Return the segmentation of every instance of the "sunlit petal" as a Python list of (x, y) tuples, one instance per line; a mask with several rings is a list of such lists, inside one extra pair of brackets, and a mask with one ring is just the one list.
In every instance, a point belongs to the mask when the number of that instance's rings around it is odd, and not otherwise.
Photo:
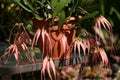
[(36, 42), (38, 42), (38, 38), (40, 37), (41, 31), (42, 30), (38, 29), (37, 30), (34, 36), (32, 44), (32, 49), (34, 44)]
[(28, 52), (28, 48), (26, 44), (24, 43), (22, 43), (21, 46), (23, 50), (27, 50)]
[(84, 55), (85, 57), (86, 55), (86, 50), (85, 52), (86, 49), (84, 45), (83, 41), (80, 41), (79, 43), (82, 48)]
[(16, 47), (14, 54), (14, 56), (17, 62), (19, 62), (19, 61), (18, 57), (19, 53), (18, 49)]
[(103, 50), (105, 49), (99, 49), (100, 51), (100, 53), (103, 63), (107, 65), (108, 63), (108, 58), (105, 51)]
[(106, 26), (110, 31), (111, 29), (111, 25), (107, 19), (105, 17), (101, 16), (102, 21), (103, 20), (106, 25)]
[(42, 54), (44, 54), (45, 42), (45, 32), (43, 28), (42, 30), (42, 34), (41, 32), (42, 37), (43, 47)]
[(43, 80), (42, 77), (42, 75), (45, 76), (45, 69), (48, 62), (48, 58), (46, 56), (43, 60), (42, 64), (41, 73), (41, 80)]
[(74, 46), (74, 57), (76, 57), (76, 49), (77, 41), (75, 41)]
[(80, 52), (80, 42), (78, 40), (77, 45), (78, 53), (79, 57), (81, 57)]
[(50, 72), (50, 65), (49, 61), (46, 65), (46, 69), (50, 78), (50, 80), (53, 80)]
[(54, 75), (54, 79), (56, 80), (56, 71), (54, 63), (52, 59), (50, 57), (50, 65), (53, 71)]

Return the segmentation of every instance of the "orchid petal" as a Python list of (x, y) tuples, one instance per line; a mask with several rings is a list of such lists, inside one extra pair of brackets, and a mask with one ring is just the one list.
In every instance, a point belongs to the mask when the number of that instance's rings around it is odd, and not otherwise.
[(109, 30), (111, 29), (111, 25), (107, 19), (105, 17), (101, 16), (101, 18), (107, 26)]
[(38, 29), (35, 34), (33, 39), (32, 46), (33, 49), (33, 46), (36, 40), (37, 43), (38, 41), (39, 36), (40, 38), (41, 31), (42, 30)]
[(105, 49), (100, 49), (100, 53), (103, 63), (108, 64), (108, 59), (105, 51), (103, 50)]
[(6, 55), (10, 53), (11, 53), (11, 49), (13, 54), (14, 50), (14, 45), (12, 45), (10, 46), (6, 49), (4, 53), (1, 57)]
[(56, 80), (56, 71), (54, 63), (52, 59), (50, 57), (50, 64), (54, 74), (54, 79)]
[(74, 57), (76, 57), (76, 48), (77, 42), (75, 40), (74, 47)]
[(42, 64), (41, 73), (41, 80), (42, 80), (42, 73), (45, 77), (45, 69), (48, 62), (48, 59), (49, 58), (45, 57)]
[(50, 52), (52, 55), (52, 45), (51, 40), (49, 35), (45, 30), (45, 35), (46, 39), (48, 42), (47, 46), (48, 44), (49, 46)]
[(102, 31), (95, 27), (94, 28), (95, 33), (103, 40), (104, 44), (105, 43), (105, 39), (103, 34)]
[(100, 31), (101, 29), (101, 25), (100, 24), (99, 17), (96, 21), (96, 25), (95, 25)]
[(52, 77), (50, 71), (50, 64), (49, 61), (46, 65), (46, 69), (50, 78), (50, 80), (52, 80)]
[(87, 50), (88, 48), (88, 55), (90, 51), (90, 44), (89, 40), (85, 40), (84, 42), (84, 46), (85, 46)]
[(14, 56), (17, 62), (18, 62), (18, 55), (19, 53), (17, 47), (15, 50)]
[(39, 29), (38, 28), (37, 32), (36, 36), (37, 34), (36, 41), (37, 43), (39, 38), (40, 37), (41, 31), (40, 29)]
[(23, 50), (27, 50), (28, 52), (28, 48), (25, 43), (22, 43), (21, 46)]
[(43, 48), (42, 53), (44, 54), (45, 42), (45, 32), (43, 28), (42, 30), (42, 36)]
[(99, 19), (105, 30), (107, 30), (106, 26), (102, 18), (99, 18)]
[(79, 42), (79, 43), (82, 48), (84, 55), (85, 56), (86, 56), (85, 47), (82, 41)]
[(40, 70), (44, 73), (47, 62), (48, 64), (48, 59), (49, 58), (45, 57), (42, 64), (42, 70)]
[(77, 42), (77, 46), (78, 52), (79, 57), (81, 57), (80, 52), (80, 44), (81, 43)]
[(65, 54), (66, 48), (67, 39), (65, 35), (63, 33), (62, 40), (62, 41), (64, 52)]

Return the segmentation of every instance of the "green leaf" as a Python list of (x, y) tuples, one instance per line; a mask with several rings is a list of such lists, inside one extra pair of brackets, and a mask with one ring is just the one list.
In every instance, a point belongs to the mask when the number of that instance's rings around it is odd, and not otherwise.
[(51, 0), (51, 5), (53, 11), (58, 3), (58, 0)]
[(31, 10), (26, 7), (26, 6), (22, 4), (20, 0), (12, 0), (15, 2), (19, 5), (24, 9), (29, 12), (33, 12)]
[(95, 5), (90, 5), (84, 8), (86, 11), (91, 12), (92, 12), (99, 9), (100, 5), (101, 4), (93, 4)]
[(63, 10), (63, 9), (69, 2), (69, 0), (60, 0), (55, 9), (53, 12), (52, 16), (53, 18), (57, 16), (59, 12)]
[(39, 1), (34, 1), (37, 3), (42, 7), (45, 5), (43, 3)]
[(81, 20), (89, 19), (94, 17), (100, 12), (96, 11), (91, 13), (90, 13), (82, 18)]
[(81, 0), (81, 7), (85, 7), (86, 6), (90, 3), (94, 1), (92, 0)]
[(34, 15), (37, 20), (41, 20), (44, 19), (39, 16), (40, 15), (35, 14)]
[(34, 10), (32, 4), (27, 0), (23, 0), (25, 5), (27, 6), (32, 10)]
[(112, 19), (109, 17), (108, 18), (108, 19), (112, 27), (114, 27), (114, 23)]
[(114, 12), (119, 20), (120, 22), (120, 12), (119, 14), (118, 10), (116, 10), (113, 6), (110, 10), (109, 14), (112, 15), (113, 13)]
[(59, 23), (58, 21), (59, 28), (59, 30), (65, 21), (65, 16), (66, 18), (65, 11), (63, 10), (59, 13), (58, 18), (59, 16)]
[(104, 0), (99, 0), (101, 4), (100, 7), (102, 15), (105, 15), (105, 9)]
[(69, 6), (70, 10), (69, 12), (70, 12), (69, 16), (71, 16), (73, 12), (73, 10), (74, 12), (76, 8), (79, 3), (79, 0), (78, 0), (75, 2), (73, 1), (75, 0), (72, 1), (73, 5), (71, 8)]

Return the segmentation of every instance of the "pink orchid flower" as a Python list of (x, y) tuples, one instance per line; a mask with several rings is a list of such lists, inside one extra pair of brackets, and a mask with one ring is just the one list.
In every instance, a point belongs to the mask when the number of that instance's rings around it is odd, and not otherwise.
[(101, 26), (103, 26), (106, 31), (110, 31), (112, 28), (110, 23), (109, 22), (104, 16), (101, 15), (96, 19), (95, 26), (96, 27), (99, 29), (101, 29)]
[(106, 67), (109, 63), (109, 61), (106, 53), (103, 48), (95, 48), (92, 58), (92, 62), (95, 63), (97, 63), (97, 61), (102, 60), (102, 62)]
[(109, 22), (104, 16), (100, 15), (97, 19), (96, 17), (96, 21), (94, 27), (93, 27), (95, 32), (103, 41), (105, 44), (105, 38), (103, 33), (101, 29), (103, 27), (107, 32), (111, 34), (111, 32), (112, 28), (110, 23)]
[(3, 57), (4, 58), (7, 54), (8, 56), (8, 57), (6, 61), (5, 60), (5, 64), (9, 62), (8, 61), (10, 58), (12, 54), (13, 54), (17, 62), (19, 63), (19, 55), (20, 53), (18, 49), (17, 45), (13, 44), (11, 45), (6, 49), (4, 53), (1, 57), (2, 58)]
[(14, 40), (14, 43), (9, 46), (5, 51), (3, 55), (2, 54), (1, 58), (7, 56), (8, 56), (7, 61), (6, 59), (5, 64), (9, 62), (8, 61), (12, 55), (13, 54), (15, 58), (15, 59), (19, 65), (19, 60), (22, 56), (20, 54), (20, 49), (22, 49), (24, 51), (29, 51), (28, 47), (27, 46), (26, 42), (29, 41), (31, 42), (31, 40), (29, 36), (27, 36), (29, 35), (24, 32), (20, 32), (22, 33), (18, 32)]
[[(81, 52), (80, 48), (82, 48), (83, 52), (85, 58), (87, 58), (88, 53), (89, 55), (90, 49), (90, 43), (88, 39), (83, 40), (77, 39), (79, 40), (75, 40), (74, 45), (74, 55), (76, 58), (76, 50), (78, 50), (78, 54), (80, 58), (80, 60), (82, 60), (81, 57)], [(87, 55), (86, 53), (87, 51)]]
[[(53, 58), (45, 57), (42, 64), (41, 73), (41, 80), (46, 80), (45, 79), (45, 72), (46, 70), (48, 74), (50, 78), (50, 80), (57, 80), (56, 79), (56, 72), (54, 63), (52, 59)], [(54, 74), (54, 79), (53, 79), (51, 73), (50, 72), (51, 68)], [(44, 79), (43, 78), (44, 75)]]
[[(35, 41), (37, 43), (39, 39), (41, 39), (41, 43), (43, 48), (41, 49), (43, 56), (46, 50), (47, 52), (48, 50), (48, 54), (49, 52), (51, 57), (52, 53), (52, 45), (50, 37), (47, 31), (43, 28), (42, 30), (38, 28), (33, 39), (32, 46), (33, 49)], [(46, 48), (46, 46), (47, 46), (47, 47)]]

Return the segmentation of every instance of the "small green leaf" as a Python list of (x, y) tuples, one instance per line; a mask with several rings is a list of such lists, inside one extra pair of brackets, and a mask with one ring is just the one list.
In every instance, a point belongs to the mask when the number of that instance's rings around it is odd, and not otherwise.
[(83, 17), (81, 20), (89, 19), (94, 17), (100, 12), (96, 11), (94, 12), (93, 12)]
[[(74, 12), (76, 8), (79, 3), (79, 0), (78, 0), (75, 2), (73, 1), (75, 0), (71, 1), (73, 4), (73, 6), (68, 8), (70, 9), (69, 13), (70, 11), (69, 16), (71, 16), (73, 12), (73, 10)], [(69, 3), (70, 3), (70, 2), (69, 1)]]
[(15, 2), (19, 5), (24, 9), (29, 12), (33, 12), (29, 9), (24, 5), (19, 1), (21, 0), (14, 0), (14, 2)]
[(101, 5), (100, 6), (101, 11), (102, 15), (105, 15), (105, 7), (104, 0), (100, 0)]
[(27, 0), (23, 0), (25, 5), (28, 6), (32, 11), (33, 9), (32, 4)]
[(69, 3), (69, 0), (60, 0), (55, 9), (53, 12), (52, 18), (53, 16), (53, 18), (57, 16), (59, 12), (61, 12), (65, 6)]
[(114, 23), (112, 19), (108, 17), (108, 19), (112, 27), (114, 27)]
[(65, 21), (65, 11), (63, 10), (59, 13), (58, 18), (59, 16), (59, 23), (58, 21), (59, 28), (59, 30)]
[(58, 3), (58, 0), (51, 0), (51, 5), (53, 11)]
[(94, 0), (81, 0), (81, 7), (85, 7), (86, 6)]
[(120, 12), (119, 14), (118, 10), (116, 10), (113, 6), (110, 10), (109, 14), (112, 15), (113, 13), (114, 12), (119, 20), (120, 22)]
[(41, 20), (44, 19), (39, 16), (40, 15), (34, 14), (36, 19), (39, 20)]

